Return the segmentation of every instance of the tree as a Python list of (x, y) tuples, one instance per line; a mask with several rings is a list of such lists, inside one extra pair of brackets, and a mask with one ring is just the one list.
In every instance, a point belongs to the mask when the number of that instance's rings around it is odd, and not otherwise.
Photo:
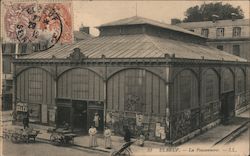
[(234, 7), (230, 4), (222, 4), (222, 2), (219, 2), (215, 3), (211, 3), (205, 4), (205, 3), (200, 6), (197, 5), (193, 7), (188, 8), (185, 13), (186, 18), (184, 18), (183, 22), (190, 22), (205, 21), (209, 21), (213, 20), (213, 15), (217, 15), (218, 16), (218, 20), (221, 20), (232, 19), (232, 12), (234, 16), (235, 15), (234, 19), (243, 19), (244, 17), (244, 15), (242, 9), (241, 10), (240, 6)]

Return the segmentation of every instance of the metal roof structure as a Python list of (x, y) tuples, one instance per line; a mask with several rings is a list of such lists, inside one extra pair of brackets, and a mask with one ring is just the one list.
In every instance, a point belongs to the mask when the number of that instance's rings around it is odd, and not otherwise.
[(239, 57), (217, 49), (204, 45), (197, 44), (193, 43), (189, 43), (181, 41), (170, 39), (151, 36), (144, 34), (137, 34), (133, 35), (126, 35), (108, 36), (104, 36), (92, 38), (87, 40), (83, 40), (73, 44), (69, 45), (64, 45), (52, 48), (42, 52), (33, 53), (29, 55), (18, 58), (21, 59), (49, 59), (54, 58), (61, 59), (65, 59), (69, 57), (71, 53), (73, 53), (75, 48), (79, 48), (81, 52), (88, 58), (102, 58), (103, 54), (107, 58), (159, 58), (163, 57), (167, 54), (170, 56), (174, 55), (176, 59), (177, 58), (195, 59), (216, 60), (233, 61), (248, 62), (244, 59)]
[(193, 32), (187, 30), (181, 27), (169, 24), (164, 23), (150, 19), (142, 17), (137, 16), (133, 16), (133, 17), (126, 18), (111, 22), (104, 24), (98, 27), (105, 27), (120, 26), (133, 25), (137, 25), (146, 24), (167, 29), (174, 31), (183, 32), (181, 33), (189, 34), (195, 36), (201, 37), (202, 38), (206, 38), (202, 36)]

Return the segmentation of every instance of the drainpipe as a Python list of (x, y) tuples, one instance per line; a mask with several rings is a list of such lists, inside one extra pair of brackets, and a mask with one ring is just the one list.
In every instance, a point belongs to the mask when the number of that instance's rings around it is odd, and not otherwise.
[[(166, 111), (166, 123), (167, 127), (165, 127), (169, 129), (168, 134), (168, 136), (166, 133), (166, 137), (167, 135), (168, 137), (167, 136), (165, 140), (165, 144), (170, 145), (172, 144), (171, 129), (171, 117), (172, 119), (171, 114), (172, 110), (170, 109), (173, 109), (169, 106), (171, 105), (170, 102), (170, 94), (171, 96), (170, 92), (172, 91), (170, 85), (172, 85), (172, 83), (170, 83), (170, 64), (166, 69), (166, 101), (168, 105), (167, 104)], [(168, 125), (167, 123), (168, 121)]]
[(103, 114), (104, 112), (103, 118), (104, 116), (104, 128), (106, 125), (106, 117), (107, 109), (106, 111), (107, 107), (107, 66), (105, 62), (105, 55), (102, 55), (102, 57), (104, 64), (105, 71), (104, 75), (105, 73), (104, 78), (104, 111)]
[[(2, 105), (2, 76), (0, 79), (0, 102)], [(2, 43), (3, 43), (1, 38), (0, 45), (0, 53), (1, 51), (0, 60), (0, 64), (2, 64)], [(1, 66), (0, 68), (0, 72), (3, 76), (2, 70), (3, 66)], [(2, 113), (1, 115), (2, 111), (2, 106), (0, 109), (0, 114), (2, 117)]]
[(55, 68), (54, 84), (54, 97), (55, 95), (54, 99), (54, 103), (55, 101), (54, 106), (55, 104), (54, 108), (55, 114), (54, 113), (55, 116), (55, 120), (54, 122), (55, 124), (56, 129), (58, 125), (57, 122), (57, 117), (58, 119), (57, 114), (57, 104), (58, 90), (58, 86), (57, 88), (58, 84), (58, 80), (57, 77), (58, 75), (57, 71), (58, 73), (57, 68), (57, 63), (55, 63), (56, 59), (55, 61), (55, 57), (52, 58), (54, 58)]
[(198, 84), (198, 98), (199, 112), (199, 122), (200, 132), (202, 132), (202, 124), (201, 119), (202, 121), (202, 115), (201, 117), (202, 114), (201, 112), (202, 110), (201, 106), (202, 100), (201, 101), (202, 97), (201, 99), (202, 94), (201, 96), (202, 88), (202, 71), (201, 67), (199, 67), (199, 71)]
[(18, 58), (19, 50), (18, 46), (19, 48), (19, 44), (17, 42), (15, 45), (15, 50), (14, 57), (15, 59)]

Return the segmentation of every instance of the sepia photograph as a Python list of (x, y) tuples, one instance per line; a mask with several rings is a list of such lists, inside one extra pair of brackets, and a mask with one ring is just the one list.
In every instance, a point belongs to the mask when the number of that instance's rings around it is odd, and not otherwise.
[(250, 0), (143, 0), (139, 1), (133, 0), (0, 0), (0, 68), (0, 125), (0, 156), (250, 156), (250, 4)]

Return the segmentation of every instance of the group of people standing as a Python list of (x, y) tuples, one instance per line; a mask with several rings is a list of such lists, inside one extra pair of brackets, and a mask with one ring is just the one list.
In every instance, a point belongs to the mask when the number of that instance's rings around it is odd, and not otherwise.
[[(90, 141), (89, 144), (90, 147), (94, 147), (98, 146), (97, 141), (97, 131), (95, 126), (91, 126), (91, 128), (89, 130)], [(112, 136), (111, 130), (107, 127), (105, 127), (104, 133), (103, 133), (105, 141), (105, 148), (109, 149), (112, 147), (111, 138), (111, 134)]]
[[(95, 113), (95, 115), (93, 121), (94, 122), (92, 126), (91, 127), (88, 132), (89, 132), (90, 139), (89, 141), (89, 145), (90, 147), (94, 147), (98, 146), (97, 141), (97, 129), (98, 129), (100, 125), (99, 121), (100, 123), (100, 118), (98, 114), (99, 113)], [(103, 135), (104, 135), (105, 141), (105, 148), (111, 148), (112, 144), (111, 143), (111, 134), (112, 134), (110, 129), (107, 127), (105, 127)]]
[[(96, 147), (98, 146), (97, 141), (97, 130), (95, 126), (91, 126), (91, 128), (89, 130), (89, 137), (90, 135), (89, 146), (92, 147)], [(103, 135), (104, 135), (104, 142), (105, 148), (110, 149), (112, 148), (112, 142), (111, 137), (112, 133), (110, 129), (111, 128), (105, 127)], [(124, 132), (124, 140), (126, 143), (131, 142), (131, 133), (129, 129), (129, 128), (126, 127), (124, 130), (125, 134)], [(139, 143), (140, 146), (144, 146), (145, 135), (141, 134), (138, 139)]]

